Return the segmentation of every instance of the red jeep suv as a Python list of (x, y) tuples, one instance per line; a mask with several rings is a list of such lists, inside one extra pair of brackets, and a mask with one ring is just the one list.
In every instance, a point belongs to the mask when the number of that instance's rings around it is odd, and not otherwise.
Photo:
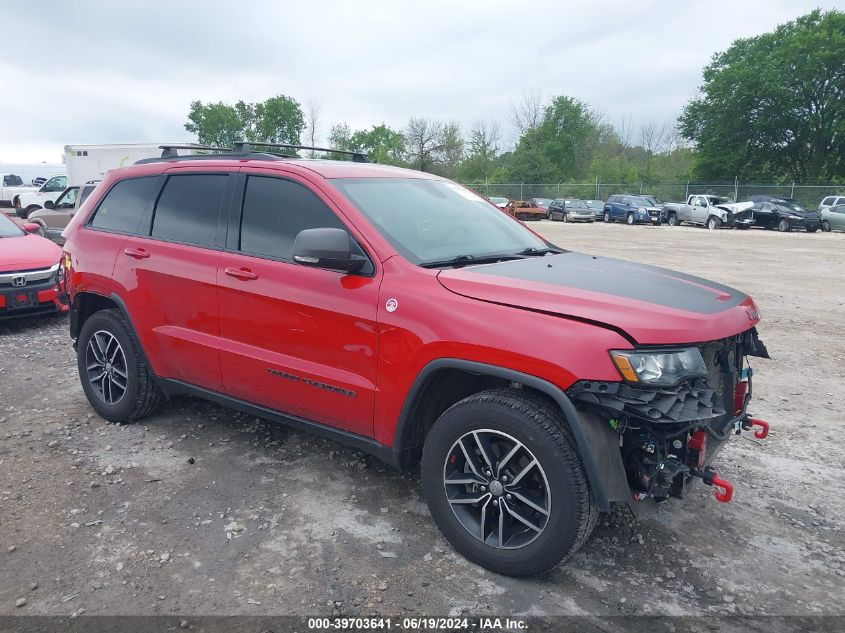
[(82, 387), (93, 408), (107, 420), (126, 423), (152, 414), (173, 394), (189, 394), (340, 440), (404, 469), (421, 463), (422, 485), (432, 516), (448, 540), (470, 560), (507, 575), (535, 574), (556, 565), (587, 541), (599, 512), (608, 512), (613, 501), (639, 506), (682, 496), (697, 478), (716, 487), (718, 500), (728, 501), (733, 489), (709, 465), (730, 434), (754, 429), (761, 438), (769, 427), (746, 412), (751, 395), (750, 356), (768, 357), (754, 327), (760, 319), (752, 299), (737, 290), (661, 268), (573, 252), (557, 247), (466, 188), (431, 174), (355, 161), (311, 160), (260, 153), (243, 144), (224, 153), (152, 159), (109, 172), (66, 229), (65, 258), (71, 301), (71, 336), (75, 339)]

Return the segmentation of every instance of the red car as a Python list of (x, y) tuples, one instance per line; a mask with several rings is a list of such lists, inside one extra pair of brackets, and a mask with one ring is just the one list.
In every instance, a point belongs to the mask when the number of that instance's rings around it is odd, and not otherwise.
[(69, 308), (64, 287), (64, 267), (60, 265), (61, 249), (51, 241), (32, 233), (39, 229), (38, 224), (26, 224), (21, 227), (0, 211), (0, 319), (14, 318), (45, 314), (67, 313)]
[(463, 187), (432, 174), (357, 162), (310, 160), (256, 153), (242, 146), (237, 151), (196, 157), (165, 157), (110, 171), (65, 230), (71, 308), (71, 335), (76, 340), (81, 384), (93, 408), (108, 421), (129, 422), (153, 414), (172, 394), (189, 394), (339, 439), (405, 469), (421, 463), (423, 490), (434, 520), (451, 543), (468, 558), (502, 574), (527, 575), (550, 569), (586, 541), (600, 513), (617, 501), (639, 507), (683, 495), (694, 480), (715, 485), (718, 500), (729, 501), (733, 488), (713, 471), (709, 463), (731, 434), (753, 429), (762, 438), (768, 427), (746, 413), (751, 394), (748, 357), (768, 355), (754, 328), (760, 319), (752, 298), (732, 288), (656, 267), (572, 252), (553, 245)]

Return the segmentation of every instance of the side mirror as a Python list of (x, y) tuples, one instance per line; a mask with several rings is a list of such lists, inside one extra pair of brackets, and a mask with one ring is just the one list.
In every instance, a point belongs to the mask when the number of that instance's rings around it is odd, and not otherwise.
[(24, 224), (22, 228), (28, 233), (35, 234), (33, 233), (38, 233), (41, 227), (39, 224), (30, 222)]
[(332, 228), (316, 228), (300, 231), (296, 236), (293, 249), (293, 258), (295, 262), (303, 265), (342, 271), (351, 273), (361, 270), (367, 261), (362, 257), (353, 257), (351, 250), (351, 242), (349, 234), (344, 229)]
[(55, 209), (55, 202), (51, 200), (47, 200), (44, 205), (46, 209)]

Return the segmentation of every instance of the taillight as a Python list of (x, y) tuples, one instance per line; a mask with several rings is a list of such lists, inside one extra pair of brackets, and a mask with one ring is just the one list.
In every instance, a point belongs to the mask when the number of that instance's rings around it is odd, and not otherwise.
[(743, 412), (748, 391), (748, 380), (744, 380), (737, 383), (734, 395), (734, 416), (738, 416)]

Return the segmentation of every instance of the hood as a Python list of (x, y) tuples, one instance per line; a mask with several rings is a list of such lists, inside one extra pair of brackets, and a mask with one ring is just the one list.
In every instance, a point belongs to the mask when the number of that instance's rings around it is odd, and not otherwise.
[(749, 329), (759, 321), (758, 311), (751, 298), (739, 291), (701, 278), (648, 265), (573, 252), (567, 252), (557, 255), (524, 259), (441, 271), (437, 278), (447, 290), (473, 299), (595, 323), (624, 333), (633, 343), (652, 345), (695, 343), (725, 338)]
[(718, 208), (728, 211), (732, 213), (736, 213), (750, 209), (754, 206), (754, 202), (743, 202), (739, 203), (727, 203), (714, 205)]
[(8, 272), (44, 268), (48, 268), (58, 263), (61, 256), (61, 248), (49, 240), (40, 236), (28, 234), (20, 237), (8, 237), (0, 238), (0, 272)]

